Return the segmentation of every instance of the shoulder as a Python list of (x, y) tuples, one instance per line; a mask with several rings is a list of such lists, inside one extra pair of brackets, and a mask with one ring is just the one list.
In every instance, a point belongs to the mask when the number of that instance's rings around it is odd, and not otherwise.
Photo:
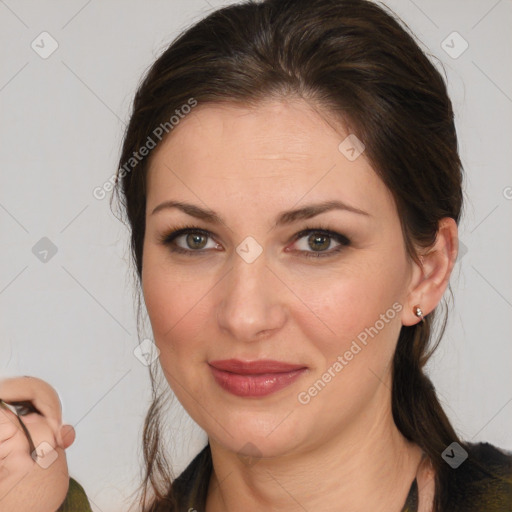
[(495, 446), (486, 442), (480, 443), (464, 443), (464, 448), (468, 454), (467, 458), (457, 467), (452, 469), (447, 498), (450, 503), (448, 510), (459, 510), (481, 512), (512, 512), (512, 452)]
[(479, 443), (467, 443), (467, 445), (470, 449), (470, 453), (473, 457), (475, 459), (500, 471), (508, 471), (508, 473), (512, 472), (512, 451), (497, 447), (487, 442), (483, 442)]
[[(468, 463), (467, 468), (473, 471), (467, 471), (467, 475), (472, 475), (480, 481), (494, 482), (499, 488), (500, 484), (505, 489), (512, 493), (512, 451), (497, 447), (487, 442), (465, 444), (468, 449)], [(462, 474), (465, 474), (463, 470)]]
[(69, 488), (65, 500), (60, 507), (57, 512), (92, 512), (92, 510), (89, 501), (83, 488), (77, 481), (70, 477), (69, 482)]

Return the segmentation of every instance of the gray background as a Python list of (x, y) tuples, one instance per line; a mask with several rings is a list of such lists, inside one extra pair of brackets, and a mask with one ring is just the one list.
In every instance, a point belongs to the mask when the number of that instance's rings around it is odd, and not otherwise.
[[(0, 0), (0, 29), (2, 64), (0, 71), (1, 144), (0, 205), (1, 250), (0, 299), (0, 375), (33, 375), (48, 380), (60, 393), (65, 421), (76, 426), (77, 440), (67, 453), (72, 475), (84, 485), (96, 511), (126, 511), (122, 501), (139, 481), (141, 426), (148, 403), (148, 369), (132, 354), (138, 343), (128, 266), (127, 229), (112, 216), (107, 199), (96, 200), (91, 193), (114, 173), (132, 97), (142, 73), (179, 31), (222, 3), (214, 0), (120, 1), (42, 1)], [(428, 367), (451, 420), (465, 440), (486, 441), (512, 450), (512, 346), (510, 337), (512, 318), (511, 222), (512, 218), (511, 128), (512, 120), (512, 68), (510, 64), (512, 0), (393, 0), (386, 3), (404, 19), (432, 54), (444, 63), (456, 112), (461, 154), (466, 172), (467, 211), (459, 229), (463, 250), (451, 280), (456, 300), (444, 340)], [(203, 434), (177, 405), (173, 409), (174, 469), (180, 472), (206, 440)], [(30, 46), (45, 30), (58, 42), (58, 49), (45, 60)], [(45, 236), (58, 248), (41, 262), (32, 249)], [(448, 36), (456, 30), (470, 46), (458, 57), (463, 41)], [(50, 39), (45, 39), (45, 50), (50, 49)]]

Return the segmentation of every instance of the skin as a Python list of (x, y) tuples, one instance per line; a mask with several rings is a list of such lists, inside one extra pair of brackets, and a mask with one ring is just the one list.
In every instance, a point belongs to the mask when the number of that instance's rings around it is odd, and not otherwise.
[(57, 457), (53, 463), (46, 468), (46, 463), (37, 464), (29, 454), (29, 443), (14, 413), (0, 408), (0, 511), (35, 512), (55, 512), (65, 499), (69, 484), (69, 476), (65, 451), (75, 440), (75, 432), (72, 425), (62, 425), (61, 406), (58, 395), (52, 386), (40, 379), (32, 377), (17, 377), (0, 380), (0, 396), (5, 402), (30, 401), (40, 413), (22, 411), (22, 419), (32, 438), (37, 453), (39, 454), (41, 443), (46, 442), (55, 450)]
[[(400, 510), (419, 467), (422, 451), (403, 437), (394, 424), (391, 412), (391, 364), (401, 326), (419, 322), (412, 308), (419, 303), (425, 316), (438, 304), (447, 285), (457, 255), (457, 227), (453, 219), (442, 219), (435, 245), (422, 253), (423, 269), (408, 259), (393, 197), (363, 155), (351, 162), (337, 148), (348, 134), (303, 100), (268, 100), (253, 108), (238, 104), (198, 105), (153, 153), (148, 177), (146, 221), (142, 276), (143, 291), (165, 378), (188, 413), (209, 435), (214, 468), (208, 491), (207, 511), (321, 510), (326, 511)], [(208, 361), (231, 358), (246, 360), (271, 359), (305, 365), (309, 370), (291, 385), (267, 397), (239, 398), (219, 388), (210, 371)], [(308, 390), (366, 328), (373, 325), (396, 302), (404, 307), (306, 406), (298, 402), (297, 393)], [(159, 238), (187, 223), (212, 232), (200, 256), (173, 253)], [(274, 228), (273, 223), (279, 212), (331, 199), (341, 200), (369, 214), (367, 216), (334, 209), (309, 220)], [(302, 254), (315, 252), (306, 235), (296, 241), (293, 236), (306, 228), (326, 228), (349, 237), (351, 245), (331, 257), (307, 258)], [(225, 221), (217, 226), (173, 208), (152, 213), (155, 207), (168, 200), (184, 201), (216, 211)], [(426, 461), (420, 471), (420, 510), (428, 510), (433, 478)], [(252, 236), (264, 250), (250, 265), (235, 250), (247, 236)], [(197, 251), (185, 235), (174, 241), (182, 248)], [(324, 253), (339, 245), (333, 238)]]

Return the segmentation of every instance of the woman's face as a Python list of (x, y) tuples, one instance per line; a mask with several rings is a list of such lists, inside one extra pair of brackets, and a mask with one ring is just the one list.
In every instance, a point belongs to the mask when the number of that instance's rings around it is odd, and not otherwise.
[[(248, 108), (237, 105), (200, 105), (181, 121), (153, 155), (149, 173), (142, 278), (144, 297), (165, 376), (183, 406), (213, 441), (227, 449), (249, 455), (276, 456), (304, 451), (343, 435), (366, 435), (378, 420), (390, 421), (391, 363), (412, 283), (413, 266), (407, 258), (398, 215), (391, 194), (362, 155), (356, 158), (358, 148), (345, 139), (348, 134), (333, 128), (303, 100), (275, 101)], [(239, 366), (223, 366), (236, 374), (211, 368), (212, 362), (235, 359), (241, 362), (267, 360), (289, 363), (299, 370), (289, 371), (265, 366), (241, 370)], [(222, 221), (200, 218), (164, 203), (172, 201), (194, 205), (194, 211), (212, 210)], [(308, 207), (335, 200), (347, 205), (347, 209), (330, 209), (307, 219)], [(173, 238), (168, 235), (184, 227), (200, 228)], [(307, 209), (301, 214), (283, 216), (283, 212)], [(341, 235), (330, 237), (318, 230), (328, 230)]]

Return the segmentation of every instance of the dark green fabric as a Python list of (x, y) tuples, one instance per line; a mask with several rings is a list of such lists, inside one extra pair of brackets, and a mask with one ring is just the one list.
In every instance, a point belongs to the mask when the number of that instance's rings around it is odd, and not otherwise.
[(91, 507), (85, 492), (81, 485), (76, 481), (70, 477), (69, 482), (69, 488), (65, 500), (58, 510), (57, 512), (92, 512)]
[(414, 479), (411, 486), (407, 497), (404, 505), (401, 512), (416, 512), (418, 508), (418, 490), (417, 481), (418, 480)]

